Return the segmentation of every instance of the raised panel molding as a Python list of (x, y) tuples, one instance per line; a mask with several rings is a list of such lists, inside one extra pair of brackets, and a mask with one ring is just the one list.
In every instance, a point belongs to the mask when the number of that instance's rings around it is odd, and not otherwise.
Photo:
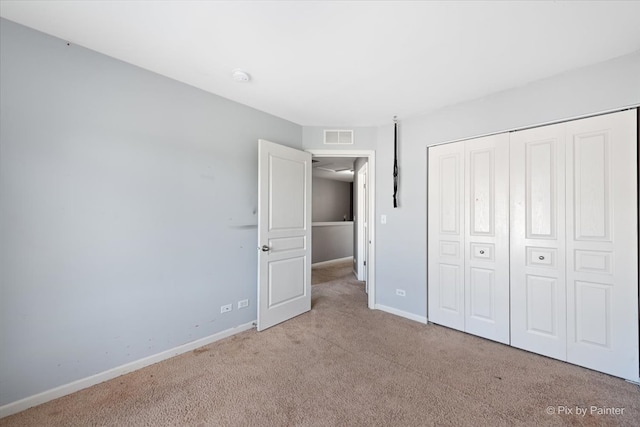
[(495, 245), (490, 243), (470, 243), (470, 255), (471, 259), (482, 261), (495, 261)]
[(613, 253), (608, 252), (585, 250), (575, 250), (575, 270), (578, 272), (597, 273), (609, 275), (613, 275)]
[(447, 156), (443, 156), (440, 160), (440, 177), (438, 185), (440, 186), (440, 233), (460, 235), (460, 230), (459, 226), (460, 222), (459, 190), (461, 185), (459, 181), (459, 165), (461, 161), (459, 154), (454, 154)]
[(488, 149), (472, 151), (470, 154), (470, 191), (468, 201), (471, 213), (470, 220), (470, 235), (494, 236), (495, 210), (494, 159), (495, 155), (493, 147)]
[[(269, 280), (268, 307), (273, 308), (297, 298), (302, 297), (306, 295), (305, 277), (306, 273), (305, 268), (306, 260), (306, 256), (303, 256), (270, 262), (268, 268)], [(282, 283), (288, 283), (293, 284), (289, 287), (281, 286)], [(283, 277), (283, 275), (295, 275), (294, 280), (290, 277)], [(277, 283), (280, 286), (272, 286)]]
[(306, 236), (295, 236), (293, 237), (270, 238), (268, 243), (271, 253), (279, 253), (298, 250), (306, 250)]
[(588, 240), (611, 241), (611, 205), (610, 201), (611, 191), (610, 145), (608, 132), (599, 132), (587, 134), (576, 135), (574, 139), (574, 185), (575, 215), (575, 240)]
[[(268, 218), (268, 231), (281, 230), (300, 230), (306, 227), (306, 213), (303, 205), (292, 207), (285, 201), (293, 198), (302, 198), (306, 187), (306, 169), (307, 165), (303, 162), (300, 162), (271, 155), (269, 158), (269, 169), (268, 174), (269, 184)], [(291, 179), (292, 174), (300, 178), (298, 179)]]
[(575, 281), (576, 308), (575, 315), (576, 334), (576, 338), (578, 342), (607, 348), (611, 348), (611, 318), (612, 314), (611, 299), (611, 286), (606, 284)]
[(451, 257), (458, 258), (460, 255), (460, 246), (459, 242), (453, 241), (440, 241), (440, 257)]
[(534, 333), (548, 335), (554, 337), (558, 336), (557, 314), (558, 310), (556, 294), (557, 294), (557, 279), (549, 277), (531, 275), (527, 275), (526, 280), (526, 304), (527, 330)]
[(557, 187), (556, 178), (555, 152), (557, 143), (556, 139), (538, 142), (526, 143), (526, 156), (525, 197), (527, 238), (532, 239), (540, 238), (547, 239), (555, 239), (557, 232), (556, 218), (557, 214), (557, 208), (555, 203)]
[(490, 269), (478, 268), (470, 268), (470, 305), (471, 303), (470, 312), (471, 316), (477, 319), (488, 322), (495, 322), (494, 306), (495, 284), (495, 271)]
[(553, 248), (543, 247), (539, 247), (527, 246), (526, 249), (526, 265), (528, 266), (544, 268), (550, 268), (557, 269), (557, 249)]
[(454, 265), (440, 264), (440, 272), (439, 276), (440, 280), (439, 286), (440, 290), (440, 296), (439, 307), (442, 309), (452, 311), (456, 313), (461, 313), (461, 308), (458, 303), (459, 299), (458, 291), (460, 280), (460, 267)]

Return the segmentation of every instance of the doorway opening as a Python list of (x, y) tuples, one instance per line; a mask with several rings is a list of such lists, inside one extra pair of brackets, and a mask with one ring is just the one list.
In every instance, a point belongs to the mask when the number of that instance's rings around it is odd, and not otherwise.
[[(306, 150), (313, 155), (313, 177), (314, 181), (313, 204), (312, 262), (314, 266), (312, 275), (323, 275), (313, 280), (323, 280), (325, 275), (329, 280), (337, 275), (354, 275), (357, 280), (364, 281), (368, 308), (373, 309), (375, 305), (375, 242), (374, 237), (375, 153), (371, 150)], [(332, 199), (330, 192), (332, 187), (337, 195), (336, 199)]]

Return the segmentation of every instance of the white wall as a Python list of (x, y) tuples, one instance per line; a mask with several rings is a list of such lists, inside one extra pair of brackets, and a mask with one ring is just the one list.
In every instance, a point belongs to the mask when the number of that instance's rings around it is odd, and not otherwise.
[[(427, 212), (426, 195), (426, 147), (430, 145), (554, 121), (640, 104), (640, 51), (630, 55), (563, 74), (477, 100), (443, 109), (426, 116), (401, 119), (399, 127), (400, 208), (392, 209), (392, 196), (393, 128), (391, 124), (379, 129), (377, 147), (377, 206), (376, 303), (421, 316), (426, 316), (426, 216)], [(406, 298), (395, 295), (395, 288), (406, 289)], [(380, 225), (380, 214), (387, 214), (387, 225)]]
[[(1, 19), (0, 32), (0, 406), (251, 321), (256, 318), (257, 141), (259, 137), (300, 149), (303, 129), (297, 125), (110, 58)], [(220, 315), (220, 306), (249, 298), (249, 308)]]

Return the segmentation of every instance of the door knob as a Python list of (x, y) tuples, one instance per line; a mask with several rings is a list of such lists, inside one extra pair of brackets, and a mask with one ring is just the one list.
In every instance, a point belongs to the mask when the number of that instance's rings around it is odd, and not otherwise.
[(268, 252), (270, 249), (267, 245), (263, 245), (260, 249), (264, 252)]
[(539, 260), (544, 260), (544, 256), (540, 255), (542, 256), (539, 256)]
[(484, 250), (480, 250), (479, 252), (480, 254), (484, 254), (486, 252)]

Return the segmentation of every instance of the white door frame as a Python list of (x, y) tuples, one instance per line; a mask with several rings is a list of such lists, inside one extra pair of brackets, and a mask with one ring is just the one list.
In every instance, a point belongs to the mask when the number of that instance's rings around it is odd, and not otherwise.
[(375, 309), (375, 251), (376, 247), (375, 242), (375, 176), (375, 150), (352, 150), (318, 149), (308, 149), (306, 151), (317, 157), (337, 157), (356, 158), (360, 157), (367, 158), (368, 164), (368, 187), (367, 192), (369, 209), (368, 216), (369, 239), (370, 243), (368, 252), (367, 273), (368, 295), (368, 309)]

